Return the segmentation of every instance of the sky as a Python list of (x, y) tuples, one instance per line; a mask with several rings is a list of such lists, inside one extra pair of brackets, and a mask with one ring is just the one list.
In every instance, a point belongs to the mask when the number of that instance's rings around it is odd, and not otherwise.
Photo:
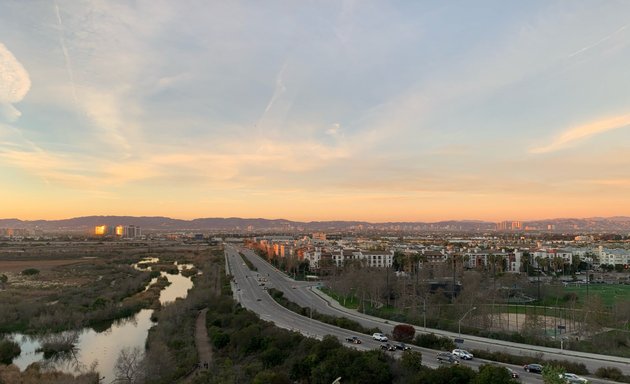
[(432, 221), (457, 219), (526, 220), (566, 217), (630, 215), (630, 69), (630, 2), (626, 1), (321, 1), (10, 1), (0, 1), (0, 218), (57, 219), (91, 215), (167, 216), (184, 219), (204, 217), (258, 217), (303, 220)]

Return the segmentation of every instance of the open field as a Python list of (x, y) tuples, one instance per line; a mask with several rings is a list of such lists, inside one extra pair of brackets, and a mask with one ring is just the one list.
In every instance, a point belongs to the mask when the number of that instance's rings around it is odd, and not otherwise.
[[(40, 242), (0, 247), (0, 275), (6, 276), (8, 281), (0, 283), (0, 332), (36, 333), (80, 328), (87, 326), (100, 326), (117, 319), (129, 316), (143, 308), (159, 307), (159, 281), (150, 289), (145, 289), (149, 283), (160, 272), (136, 270), (131, 265), (147, 257), (157, 257), (165, 267), (176, 261), (188, 264), (198, 257), (198, 249), (183, 249), (180, 244), (173, 246), (165, 245), (118, 243), (90, 244), (65, 242), (47, 245)], [(38, 270), (33, 275), (25, 275), (20, 272), (30, 268)]]
[(578, 300), (581, 302), (585, 302), (587, 295), (599, 295), (606, 306), (611, 306), (619, 301), (630, 301), (630, 285), (614, 284), (588, 284), (588, 292), (586, 285), (570, 286), (564, 288), (565, 293), (574, 293), (578, 295)]
[(34, 258), (31, 260), (4, 260), (0, 259), (0, 273), (10, 272), (11, 273), (19, 273), (28, 268), (35, 268), (41, 271), (45, 271), (50, 270), (56, 267), (77, 264), (98, 264), (103, 263), (103, 259), (95, 258), (69, 259), (64, 259), (38, 260)]

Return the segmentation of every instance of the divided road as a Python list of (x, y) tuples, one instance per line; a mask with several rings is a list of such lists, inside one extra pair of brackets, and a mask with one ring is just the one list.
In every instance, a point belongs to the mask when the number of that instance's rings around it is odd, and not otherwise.
[[(373, 340), (367, 335), (350, 331), (316, 321), (288, 310), (274, 301), (267, 292), (265, 288), (271, 287), (283, 291), (286, 298), (304, 307), (309, 307), (319, 312), (339, 317), (346, 317), (361, 323), (364, 327), (381, 329), (385, 334), (390, 334), (397, 323), (377, 318), (344, 308), (313, 287), (314, 283), (295, 281), (279, 271), (246, 248), (233, 245), (226, 245), (226, 261), (229, 271), (234, 278), (232, 285), (235, 298), (245, 307), (259, 314), (262, 319), (273, 322), (279, 327), (297, 331), (307, 336), (321, 339), (325, 335), (333, 335), (348, 345), (363, 350), (380, 348), (381, 343)], [(571, 360), (584, 363), (592, 373), (600, 366), (616, 366), (627, 374), (630, 359), (626, 359), (602, 355), (565, 351), (469, 336), (464, 336), (465, 340), (463, 347), (467, 349), (482, 349), (494, 351), (501, 351), (517, 355), (532, 355), (532, 362), (536, 362), (535, 356), (543, 355), (545, 359)], [(527, 373), (519, 366), (504, 365), (513, 369), (521, 375), (521, 381), (529, 383), (542, 383), (540, 375)], [(438, 366), (435, 350), (413, 347), (423, 353), (423, 364), (432, 367)], [(430, 332), (452, 338), (457, 334), (432, 329), (426, 330), (416, 326), (417, 333)], [(358, 336), (364, 343), (357, 345), (345, 342), (347, 336)], [(470, 361), (461, 361), (462, 364), (475, 367), (488, 362), (478, 359)], [(242, 252), (258, 271), (250, 271), (238, 253)], [(590, 377), (592, 383), (609, 383), (607, 381)], [(266, 279), (263, 287), (259, 279)], [(397, 355), (401, 352), (389, 352)]]

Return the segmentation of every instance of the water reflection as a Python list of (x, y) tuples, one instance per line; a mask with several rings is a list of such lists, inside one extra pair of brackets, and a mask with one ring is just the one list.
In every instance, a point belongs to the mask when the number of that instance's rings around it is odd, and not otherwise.
[[(78, 341), (75, 348), (68, 353), (56, 354), (52, 359), (45, 359), (43, 352), (38, 352), (45, 337), (36, 337), (20, 334), (9, 335), (13, 340), (18, 342), (23, 353), (12, 362), (22, 370), (35, 362), (39, 362), (45, 367), (75, 374), (89, 370), (96, 363), (96, 369), (105, 379), (105, 384), (114, 380), (115, 363), (121, 350), (125, 348), (132, 349), (136, 347), (144, 348), (150, 327), (154, 324), (151, 320), (152, 310), (144, 309), (129, 318), (114, 321), (112, 325), (104, 330), (100, 327), (96, 327), (98, 331), (91, 328), (86, 328), (78, 332)], [(189, 289), (193, 286), (192, 280), (179, 274), (173, 275), (162, 272), (160, 276), (165, 276), (171, 284), (161, 291), (159, 300), (162, 305), (180, 298), (185, 298)], [(178, 265), (179, 270), (186, 269), (189, 265)], [(147, 266), (137, 266), (142, 268)]]

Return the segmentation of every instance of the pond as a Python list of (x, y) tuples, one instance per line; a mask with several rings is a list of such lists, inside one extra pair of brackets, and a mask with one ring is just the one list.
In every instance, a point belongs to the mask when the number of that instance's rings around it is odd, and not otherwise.
[[(104, 377), (101, 383), (111, 383), (114, 379), (114, 369), (117, 357), (123, 348), (144, 348), (149, 329), (154, 325), (150, 318), (153, 311), (148, 309), (143, 309), (133, 316), (116, 321), (106, 331), (98, 332), (91, 328), (84, 328), (78, 332), (78, 340), (76, 352), (71, 358), (56, 361), (44, 359), (43, 352), (36, 352), (43, 337), (35, 337), (16, 333), (9, 336), (21, 346), (22, 354), (12, 361), (22, 370), (34, 362), (40, 362), (43, 366), (74, 374), (88, 370), (93, 364), (97, 363), (96, 370)], [(193, 287), (192, 280), (188, 277), (161, 272), (161, 275), (166, 277), (171, 284), (163, 289), (160, 294), (160, 303), (165, 304), (179, 298), (185, 298), (189, 289)], [(192, 267), (189, 265), (177, 265), (180, 271)], [(139, 268), (145, 267), (147, 263), (135, 265)]]

